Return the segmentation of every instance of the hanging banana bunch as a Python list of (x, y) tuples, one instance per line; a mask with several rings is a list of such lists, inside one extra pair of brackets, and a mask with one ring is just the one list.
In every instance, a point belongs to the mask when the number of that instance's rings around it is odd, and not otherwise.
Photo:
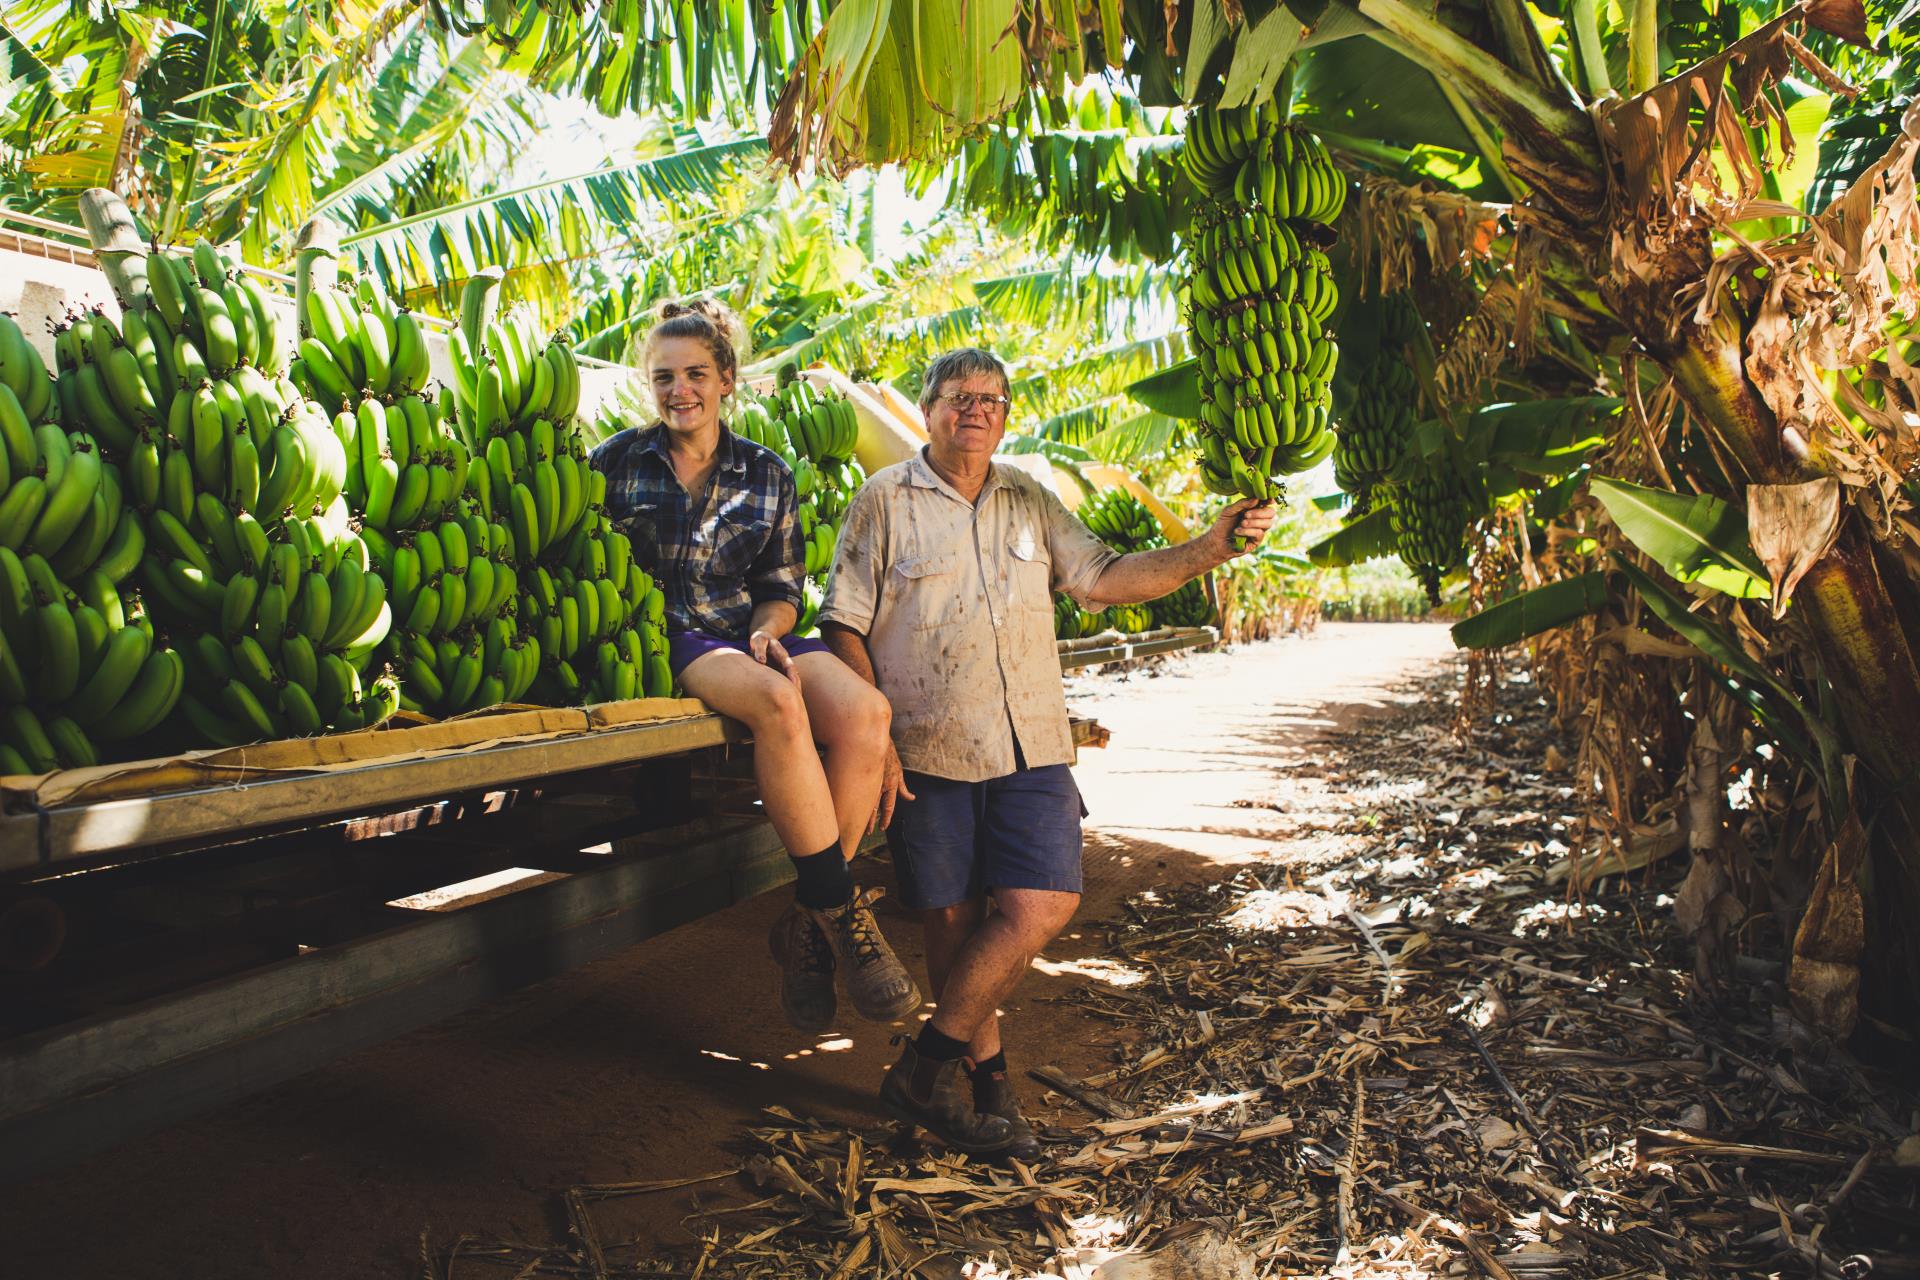
[(1406, 350), (1419, 333), (1420, 319), (1409, 298), (1402, 292), (1386, 299), (1378, 352), (1354, 381), (1352, 400), (1337, 431), (1338, 440), (1333, 455), (1336, 484), (1354, 497), (1355, 514), (1368, 514), (1398, 469), (1409, 445), (1417, 415), (1418, 387)]
[(1183, 158), (1188, 177), (1204, 196), (1187, 243), (1188, 318), (1201, 365), (1202, 480), (1213, 493), (1271, 499), (1281, 493), (1279, 478), (1310, 469), (1333, 451), (1329, 389), (1339, 352), (1327, 325), (1339, 301), (1329, 261), (1319, 242), (1344, 205), (1346, 186), (1318, 137), (1285, 123), (1272, 103), (1257, 109), (1196, 108), (1188, 117)]
[(1389, 490), (1391, 519), (1398, 556), (1421, 582), (1433, 607), (1441, 604), (1441, 581), (1445, 574), (1466, 562), (1465, 538), (1474, 510), (1465, 484), (1450, 461), (1445, 456), (1424, 461), (1410, 459), (1411, 474)]

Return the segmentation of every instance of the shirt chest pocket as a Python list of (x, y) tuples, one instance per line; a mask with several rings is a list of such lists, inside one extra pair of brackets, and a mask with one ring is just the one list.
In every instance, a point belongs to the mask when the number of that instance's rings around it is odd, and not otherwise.
[(1031, 530), (1022, 530), (1012, 535), (1007, 544), (1008, 586), (1012, 607), (1052, 613), (1053, 605), (1051, 587), (1051, 559), (1048, 547)]
[(703, 575), (708, 579), (735, 580), (743, 577), (770, 537), (771, 522), (724, 516), (715, 523), (712, 545)]
[(615, 528), (627, 537), (632, 548), (632, 558), (642, 569), (651, 574), (659, 572), (661, 556), (658, 515), (653, 507), (635, 507), (614, 520)]
[(891, 569), (895, 580), (891, 585), (898, 593), (900, 607), (914, 629), (928, 630), (954, 626), (965, 614), (965, 603), (961, 596), (958, 568), (961, 560), (957, 553), (947, 552), (900, 559)]

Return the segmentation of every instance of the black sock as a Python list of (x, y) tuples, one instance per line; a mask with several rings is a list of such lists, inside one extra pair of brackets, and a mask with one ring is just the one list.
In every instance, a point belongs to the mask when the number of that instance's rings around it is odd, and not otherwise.
[(840, 846), (837, 842), (825, 850), (809, 856), (790, 856), (797, 873), (796, 898), (802, 905), (815, 910), (831, 910), (844, 905), (852, 897), (854, 885)]
[(969, 1072), (971, 1078), (977, 1081), (991, 1077), (995, 1073), (1004, 1073), (1008, 1070), (1004, 1048), (991, 1057), (973, 1064)]
[(914, 1042), (916, 1051), (922, 1059), (944, 1062), (953, 1061), (964, 1057), (967, 1046), (965, 1041), (957, 1040), (938, 1031), (929, 1023), (923, 1025)]

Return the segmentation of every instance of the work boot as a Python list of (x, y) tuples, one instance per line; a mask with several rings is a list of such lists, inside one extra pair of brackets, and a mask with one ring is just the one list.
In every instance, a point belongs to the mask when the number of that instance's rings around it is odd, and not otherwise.
[(905, 1041), (902, 1053), (883, 1080), (879, 1095), (884, 1106), (900, 1120), (925, 1128), (949, 1147), (972, 1154), (999, 1154), (1008, 1150), (1014, 1140), (1013, 1130), (1001, 1116), (980, 1114), (968, 1099), (962, 1085), (964, 1059), (941, 1061), (922, 1058), (912, 1039), (895, 1036), (895, 1041)]
[(1030, 1124), (1021, 1114), (1017, 1097), (1005, 1071), (970, 1072), (975, 1110), (980, 1114), (1000, 1117), (1007, 1122), (1014, 1139), (1003, 1154), (1030, 1164), (1042, 1157), (1042, 1148)]
[(839, 964), (844, 967), (848, 993), (856, 1012), (865, 1019), (887, 1023), (904, 1017), (920, 1005), (922, 997), (914, 981), (892, 951), (875, 921), (870, 904), (884, 894), (884, 888), (857, 889), (845, 905), (831, 910), (803, 908), (824, 933)]
[(789, 1024), (801, 1031), (817, 1033), (828, 1029), (836, 1009), (834, 952), (826, 934), (816, 922), (813, 913), (795, 903), (776, 919), (769, 934), (770, 950), (781, 971), (780, 1004)]

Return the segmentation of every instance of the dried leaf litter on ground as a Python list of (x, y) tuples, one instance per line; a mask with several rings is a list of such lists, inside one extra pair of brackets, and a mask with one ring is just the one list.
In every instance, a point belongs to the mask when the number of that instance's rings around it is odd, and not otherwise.
[(1192, 1280), (1247, 1276), (1920, 1276), (1920, 1103), (1842, 1056), (1793, 1061), (1775, 1045), (1772, 985), (1752, 983), (1749, 1005), (1707, 1016), (1686, 1007), (1689, 955), (1664, 900), (1685, 869), (1676, 858), (1578, 885), (1578, 808), (1568, 776), (1541, 771), (1567, 757), (1523, 673), (1508, 672), (1489, 720), (1462, 739), (1451, 730), (1457, 675), (1429, 681), (1412, 710), (1329, 738), (1319, 763), (1289, 770), (1268, 802), (1301, 829), (1262, 863), (1212, 884), (1133, 898), (1102, 971), (1071, 999), (1123, 1044), (1112, 1070), (1049, 1090), (1036, 1108), (1049, 1159), (1029, 1170), (949, 1156), (880, 1125), (857, 1133), (775, 1109), (741, 1140), (742, 1165), (715, 1176), (751, 1189), (749, 1201), (691, 1213), (706, 1243), (693, 1257), (648, 1257), (643, 1244), (599, 1241), (590, 1205), (612, 1195), (685, 1192), (683, 1183), (576, 1188), (565, 1197), (573, 1238), (558, 1248), (465, 1239), (451, 1251), (424, 1248), (436, 1275), (783, 1277), (1063, 1275), (1111, 1280)]

